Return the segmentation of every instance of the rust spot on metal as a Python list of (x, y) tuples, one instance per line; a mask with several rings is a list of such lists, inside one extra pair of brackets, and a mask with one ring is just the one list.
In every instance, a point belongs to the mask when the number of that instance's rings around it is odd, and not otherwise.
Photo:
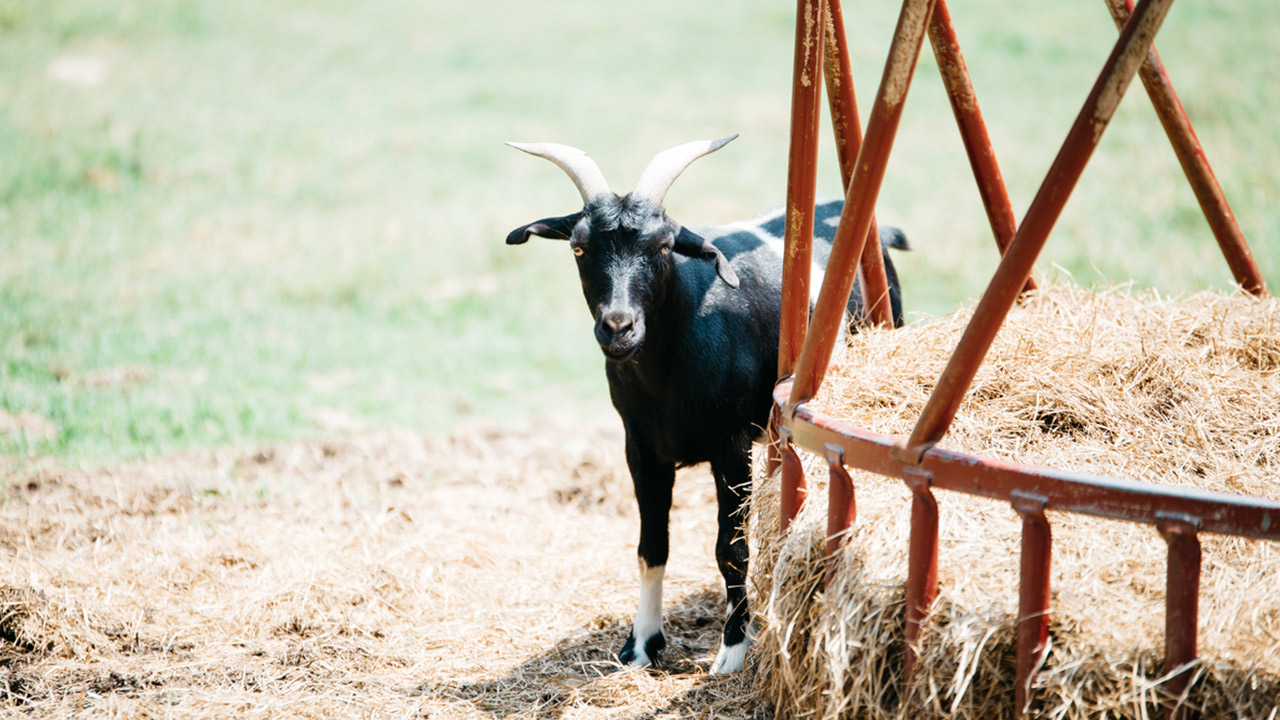
[[(798, 238), (802, 234), (805, 218), (805, 213), (799, 208), (794, 206), (789, 209), (787, 222), (786, 237), (790, 239)], [(786, 253), (789, 258), (794, 259), (799, 251), (800, 247), (800, 243), (796, 242), (787, 242)]]
[(825, 78), (830, 86), (838, 87), (843, 79), (842, 75), (839, 50), (836, 36), (834, 19), (832, 13), (832, 8), (829, 3), (825, 9), (824, 32), (826, 39), (824, 47), (824, 68)]
[(816, 67), (816, 59), (813, 45), (814, 27), (816, 20), (816, 14), (813, 6), (814, 0), (808, 0), (804, 6), (804, 15), (803, 19), (804, 27), (803, 54), (804, 59), (800, 76), (800, 83), (807, 88), (813, 83), (812, 74)]
[(881, 95), (888, 110), (892, 111), (905, 100), (920, 47), (919, 40), (923, 38), (924, 28), (930, 9), (927, 0), (905, 2), (900, 16), (893, 47), (898, 50), (891, 58), (882, 81)]
[(1093, 121), (1093, 144), (1097, 144), (1139, 67), (1147, 57), (1147, 52), (1168, 10), (1169, 2), (1154, 4), (1152, 11), (1130, 17), (1137, 22), (1128, 43), (1117, 49), (1119, 56), (1115, 58), (1116, 66), (1099, 89)]
[[(946, 77), (943, 81), (950, 85), (959, 85), (965, 82), (967, 78), (967, 70), (963, 64), (949, 64), (940, 65), (940, 70)], [(972, 94), (962, 93), (952, 93), (953, 102), (964, 112), (974, 112), (976, 108), (976, 98)]]

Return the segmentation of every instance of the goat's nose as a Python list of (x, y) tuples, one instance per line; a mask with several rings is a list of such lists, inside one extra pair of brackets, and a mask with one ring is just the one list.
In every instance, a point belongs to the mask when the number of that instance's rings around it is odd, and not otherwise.
[(630, 330), (633, 325), (634, 321), (632, 313), (624, 311), (607, 311), (602, 318), (602, 322), (615, 334), (622, 334)]

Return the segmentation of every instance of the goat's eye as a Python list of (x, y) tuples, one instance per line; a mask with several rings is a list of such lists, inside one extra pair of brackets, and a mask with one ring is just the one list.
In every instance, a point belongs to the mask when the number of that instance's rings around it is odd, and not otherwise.
[(584, 249), (579, 246), (573, 246), (572, 251), (574, 255), (580, 257), (584, 255)]
[(672, 252), (672, 248), (664, 246), (664, 247), (660, 248), (660, 254), (664, 255), (668, 255)]

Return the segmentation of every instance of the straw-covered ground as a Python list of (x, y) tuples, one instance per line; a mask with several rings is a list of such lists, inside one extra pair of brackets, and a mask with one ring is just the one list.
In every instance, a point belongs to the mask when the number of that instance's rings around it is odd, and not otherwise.
[[(1011, 718), (1019, 525), (1005, 504), (941, 493), (940, 595), (926, 630), (916, 682), (901, 694), (902, 614), (910, 499), (900, 481), (857, 473), (858, 524), (829, 581), (823, 577), (824, 472), (811, 466), (812, 499), (785, 540), (777, 541), (777, 479), (761, 480), (753, 507), (752, 589), (760, 632), (747, 671), (725, 679), (707, 675), (724, 608), (714, 557), (714, 491), (706, 474), (690, 470), (678, 482), (667, 593), (668, 656), (658, 671), (623, 671), (612, 656), (627, 632), (637, 593), (634, 547), (637, 524), (616, 418), (577, 421), (548, 419), (522, 429), (472, 428), (444, 438), (391, 434), (236, 451), (206, 452), (91, 471), (53, 468), (5, 477), (0, 524), (0, 709), (31, 717), (618, 717)], [(1280, 498), (1280, 303), (1204, 294), (1175, 300), (1055, 286), (1013, 312), (944, 446), (1091, 473)], [(1162, 643), (1165, 548), (1154, 529), (1050, 512), (1054, 536), (1051, 650), (1038, 680), (1039, 718), (1157, 718)], [(1202, 655), (1190, 700), (1206, 718), (1280, 718), (1280, 546), (1206, 535), (1199, 635)], [(965, 312), (897, 330), (856, 335), (819, 401), (827, 412), (882, 432), (907, 433), (967, 317)]]
[[(1056, 286), (1027, 300), (1010, 315), (943, 447), (1085, 473), (1280, 498), (1280, 301), (1205, 294), (1175, 299)], [(900, 694), (909, 496), (901, 481), (856, 472), (858, 522), (829, 582), (822, 576), (825, 523), (825, 471), (810, 467), (811, 499), (785, 542), (775, 542), (777, 482), (765, 482), (756, 495), (755, 520), (763, 547), (755, 579), (764, 612), (758, 683), (764, 696), (779, 698), (779, 715), (825, 718), (1012, 718), (1019, 523), (1009, 504), (941, 492), (940, 594), (922, 639), (918, 671), (905, 699)], [(1051, 648), (1037, 682), (1037, 718), (1158, 718), (1163, 638), (1166, 547), (1153, 528), (1049, 511), (1053, 535)], [(1275, 718), (1280, 704), (1280, 544), (1205, 535), (1199, 629), (1200, 659), (1189, 701), (1203, 718)], [(970, 314), (962, 312), (894, 331), (872, 331), (855, 336), (816, 404), (824, 412), (876, 431), (908, 434)]]
[(612, 656), (627, 635), (637, 591), (634, 545), (638, 527), (616, 418), (578, 424), (554, 419), (523, 430), (477, 430), (442, 439), (395, 435), (192, 455), (93, 471), (49, 470), (7, 479), (0, 521), (0, 707), (6, 713), (36, 717), (576, 718), (751, 717), (758, 713), (746, 677), (715, 678), (705, 673), (716, 646), (724, 600), (713, 558), (714, 496), (709, 477), (695, 475), (678, 481), (667, 599), (669, 659), (659, 672), (622, 670)]

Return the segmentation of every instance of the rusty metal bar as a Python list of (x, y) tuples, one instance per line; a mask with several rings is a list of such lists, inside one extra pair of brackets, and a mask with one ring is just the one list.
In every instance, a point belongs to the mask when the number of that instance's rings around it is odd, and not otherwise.
[[(862, 141), (862, 130), (852, 78), (851, 65), (840, 0), (827, 0), (825, 27), (826, 32), (824, 74), (842, 181), (842, 189), (847, 194)], [(860, 284), (866, 323), (873, 325), (893, 325), (893, 319), (889, 299), (889, 291), (884, 262), (878, 239), (878, 227), (873, 214), (860, 261)]]
[[(791, 130), (785, 220), (784, 254), (778, 363), (778, 377), (786, 377), (792, 373), (808, 328), (812, 251), (821, 91), (819, 82), (824, 40), (823, 24), (825, 0), (798, 0), (793, 72)], [(781, 467), (781, 527), (784, 532), (807, 497), (807, 483), (799, 460), (786, 437), (778, 437)]]
[(807, 480), (803, 467), (797, 454), (791, 443), (790, 431), (784, 427), (779, 433), (780, 439), (779, 451), (781, 462), (780, 530), (785, 533), (792, 521), (806, 502), (808, 493)]
[[(984, 458), (934, 447), (926, 453), (919, 469), (928, 474), (931, 487), (1008, 502), (1015, 491), (1045, 497), (1049, 506), (1060, 511), (1155, 525), (1165, 516), (1199, 518), (1200, 531), (1280, 541), (1280, 501), (1074, 473), (1007, 461)], [(799, 406), (791, 417), (779, 417), (782, 428), (791, 444), (821, 453), (828, 443), (842, 447), (844, 465), (890, 477), (902, 477), (910, 465), (903, 462), (895, 451), (899, 439), (819, 415), (806, 406)], [(774, 403), (781, 407), (791, 395), (790, 381), (784, 381), (774, 389)]]
[(937, 595), (938, 523), (938, 512), (937, 503), (930, 489), (931, 478), (927, 473), (912, 467), (904, 467), (903, 478), (913, 495), (908, 568), (905, 595), (905, 645), (904, 672), (908, 685), (914, 671), (921, 628), (922, 623)]
[[(1208, 162), (1207, 156), (1197, 137), (1154, 45), (1138, 73), (1142, 81), (1195, 195), (1237, 283), (1247, 292), (1260, 297), (1269, 296), (1269, 291), (1245, 237)], [(1132, 0), (1107, 0), (1107, 5), (1118, 27), (1122, 27), (1133, 11)]]
[[(994, 237), (1002, 256), (1016, 234), (1017, 222), (999, 166), (945, 0), (938, 0), (930, 19), (928, 31), (931, 44)], [(1036, 289), (1034, 279), (1028, 276), (1023, 287), (1024, 292)]]
[[(827, 544), (828, 571), (840, 541), (856, 519), (855, 492), (845, 464), (903, 479), (912, 491), (912, 524), (906, 588), (906, 676), (914, 672), (922, 623), (937, 595), (938, 510), (932, 487), (1010, 501), (1023, 520), (1017, 651), (1016, 708), (1021, 717), (1031, 713), (1033, 676), (1047, 653), (1052, 536), (1045, 508), (1156, 525), (1169, 544), (1164, 701), (1168, 718), (1180, 718), (1197, 651), (1196, 636), (1201, 557), (1198, 531), (1280, 540), (1280, 502), (1069, 473), (941, 450), (933, 446), (947, 428), (1011, 305), (1021, 290), (1033, 288), (1030, 269), (1137, 69), (1143, 62), (1143, 80), (1238, 284), (1257, 296), (1268, 291), (1151, 43), (1173, 0), (1144, 0), (1134, 11), (1130, 0), (1106, 0), (1122, 30), (1113, 50), (1018, 230), (944, 0), (905, 0), (863, 146), (858, 148), (858, 116), (850, 76), (839, 0), (819, 1), (816, 10), (823, 19), (827, 85), (847, 198), (826, 279), (807, 335), (798, 309), (778, 361), (781, 377), (794, 370), (796, 377), (779, 383), (774, 392), (776, 433), (782, 442), (769, 458), (782, 464), (782, 526), (785, 531), (805, 500), (808, 486), (794, 446), (822, 449), (831, 473)], [(829, 360), (859, 259), (866, 274), (868, 254), (879, 258), (874, 207), (926, 24), (988, 217), (1004, 258), (907, 443), (814, 414), (801, 404), (816, 394)], [(798, 203), (791, 191), (807, 147), (797, 141), (797, 127), (816, 131), (817, 89), (801, 94), (802, 26), (811, 31), (813, 2), (801, 1), (797, 32), (797, 60), (793, 102), (792, 173), (789, 177), (785, 287), (802, 287), (806, 309), (812, 222), (812, 195)], [(814, 98), (812, 125), (802, 111), (807, 99)], [(796, 359), (797, 336), (805, 338)], [(784, 327), (788, 297), (784, 288)]]
[(1182, 697), (1192, 676), (1191, 664), (1197, 657), (1198, 604), (1201, 564), (1201, 550), (1197, 532), (1200, 523), (1196, 518), (1165, 515), (1156, 525), (1168, 544), (1167, 591), (1166, 602), (1165, 693), (1166, 718), (1179, 718), (1187, 715)]
[(784, 255), (778, 364), (778, 377), (786, 377), (792, 373), (806, 335), (809, 315), (810, 283), (809, 271), (811, 264), (821, 92), (819, 81), (822, 61), (824, 0), (798, 0), (792, 94), (792, 107), (785, 221)]
[(828, 574), (832, 571), (836, 554), (841, 543), (856, 522), (856, 507), (855, 490), (852, 479), (843, 465), (843, 449), (838, 445), (825, 445), (825, 458), (829, 467), (829, 497), (826, 554)]
[(1036, 669), (1043, 664), (1048, 645), (1051, 550), (1051, 530), (1045, 514), (1047, 498), (1013, 490), (1012, 505), (1022, 518), (1022, 537), (1019, 602), (1016, 648), (1016, 665), (1015, 708), (1020, 717), (1029, 716), (1034, 696), (1031, 686)]
[[(1003, 321), (1020, 292), (1050, 232), (1149, 47), (1173, 0), (1143, 0), (1125, 25), (1114, 48), (1002, 260), (931, 395), (912, 434), (899, 454), (909, 464), (919, 464), (925, 452), (944, 435)], [(798, 371), (797, 383), (806, 382), (806, 375)], [(806, 369), (805, 354), (801, 353), (800, 370)], [(819, 323), (815, 313), (814, 327), (825, 328), (825, 323)], [(813, 343), (810, 336), (804, 350)], [(797, 402), (795, 389), (791, 402)], [(799, 394), (806, 400), (812, 395)]]
[(824, 376), (851, 291), (857, 262), (862, 256), (875, 204), (926, 30), (929, 15), (936, 0), (904, 0), (897, 27), (849, 188), (823, 285), (811, 322), (812, 331), (807, 333), (796, 369), (796, 378), (790, 405), (795, 405), (813, 397)]

